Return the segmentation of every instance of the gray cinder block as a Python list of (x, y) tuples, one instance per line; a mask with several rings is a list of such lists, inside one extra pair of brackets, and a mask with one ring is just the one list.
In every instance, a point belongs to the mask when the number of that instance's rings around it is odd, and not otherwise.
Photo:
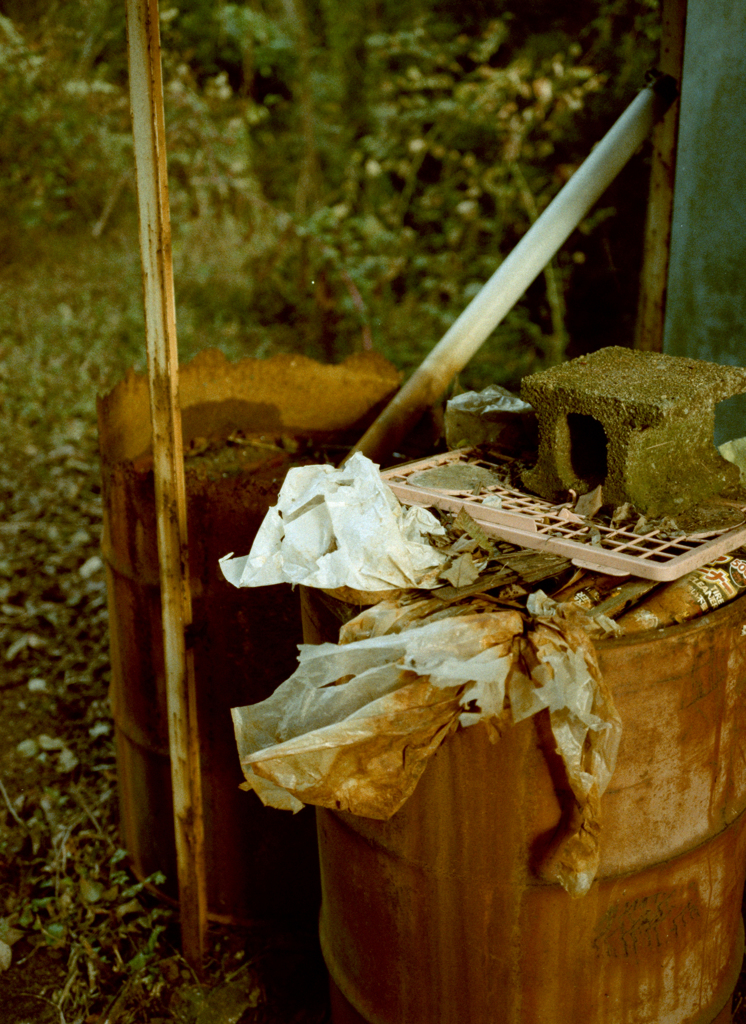
[(679, 512), (702, 501), (740, 480), (737, 468), (723, 458), (714, 445), (715, 406), (720, 401), (746, 391), (746, 369), (718, 365), (697, 360), (617, 347), (610, 347), (524, 378), (520, 394), (537, 412), (539, 432), (538, 464), (523, 475), (524, 484), (533, 492), (551, 500), (562, 500), (569, 489), (585, 494), (601, 483), (604, 503), (614, 505), (630, 502), (642, 513), (655, 516)]

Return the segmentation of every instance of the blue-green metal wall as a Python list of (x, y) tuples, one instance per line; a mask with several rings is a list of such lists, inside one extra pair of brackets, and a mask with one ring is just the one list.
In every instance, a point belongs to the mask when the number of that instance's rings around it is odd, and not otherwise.
[[(664, 342), (665, 352), (733, 365), (746, 366), (746, 0), (689, 0), (688, 6)], [(746, 402), (738, 399), (722, 407), (715, 441), (746, 435)]]

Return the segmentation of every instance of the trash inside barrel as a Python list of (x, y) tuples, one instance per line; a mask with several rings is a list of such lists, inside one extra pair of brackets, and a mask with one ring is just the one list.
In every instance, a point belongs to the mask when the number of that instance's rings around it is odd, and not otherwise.
[[(365, 548), (370, 524), (357, 512), (356, 571), (367, 570), (366, 593), (355, 597), (338, 573), (321, 586), (309, 569), (303, 590), (305, 638), (299, 665), (274, 696), (256, 706), (233, 709), (240, 758), (248, 784), (266, 802), (288, 807), (317, 804), (323, 896), (320, 935), (333, 986), (335, 1024), (370, 1022), (537, 1024), (725, 1021), (744, 952), (740, 905), (746, 867), (746, 703), (743, 685), (743, 563), (735, 547), (744, 509), (705, 541), (684, 535), (676, 564), (645, 547), (632, 554), (665, 572), (642, 575), (604, 573), (605, 525), (618, 513), (636, 540), (651, 539), (644, 516), (579, 495), (555, 508), (552, 529), (573, 528), (568, 552), (516, 545), (504, 536), (525, 513), (505, 508), (502, 494), (515, 480), (472, 479), (474, 467), (499, 475), (480, 453), (457, 476), (470, 482), (460, 488), (449, 473), (400, 482), (396, 488), (421, 515), (413, 536), (403, 510), (392, 512), (401, 536), (430, 546), (432, 562), (422, 557), (407, 588), (395, 574), (404, 563), (377, 540)], [(686, 576), (728, 573), (733, 592), (705, 608), (691, 600), (680, 623), (624, 634), (624, 617), (678, 585), (664, 577), (688, 567), (690, 556), (701, 561)], [(318, 527), (326, 500), (334, 506), (325, 522), (348, 527), (337, 493), (302, 506)], [(493, 498), (475, 518), (467, 504), (484, 490)], [(320, 561), (349, 542), (332, 531)], [(252, 551), (235, 581), (251, 585)], [(276, 532), (278, 566), (283, 567), (285, 537)]]
[[(353, 442), (396, 388), (399, 373), (376, 355), (356, 356), (337, 366), (324, 366), (298, 355), (230, 363), (218, 352), (204, 352), (181, 369), (180, 388), (185, 455), (190, 566), (194, 620), (188, 641), (194, 648), (205, 817), (208, 908), (212, 919), (232, 921), (302, 917), (313, 920), (318, 910), (318, 875), (314, 818), (310, 811), (291, 817), (249, 801), (238, 789), (242, 777), (235, 761), (230, 707), (267, 697), (292, 669), (301, 632), (297, 595), (277, 586), (248, 597), (228, 586), (218, 569), (218, 558), (231, 548), (239, 550), (251, 543), (290, 466), (334, 455)], [(132, 373), (98, 404), (104, 492), (104, 554), (107, 565), (112, 655), (112, 704), (115, 721), (123, 843), (132, 856), (135, 872), (144, 879), (157, 871), (166, 874), (166, 893), (176, 897), (176, 872), (161, 625), (161, 615), (147, 378)]]

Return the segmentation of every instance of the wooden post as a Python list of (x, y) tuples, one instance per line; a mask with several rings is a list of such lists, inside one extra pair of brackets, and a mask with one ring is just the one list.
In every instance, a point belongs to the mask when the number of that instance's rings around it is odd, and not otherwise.
[(186, 649), (185, 632), (192, 620), (186, 521), (186, 503), (181, 422), (178, 398), (178, 367), (160, 49), (158, 0), (126, 0), (131, 104), (138, 196), (153, 447), (168, 720), (183, 955), (197, 971), (201, 968), (206, 930), (206, 902), (203, 823), (198, 729), (192, 652)]
[[(645, 231), (644, 251), (635, 335), (635, 349), (662, 352), (671, 233), (679, 112), (677, 101), (653, 130), (653, 154)], [(672, 76), (681, 85), (687, 0), (662, 0), (662, 32), (659, 71)]]

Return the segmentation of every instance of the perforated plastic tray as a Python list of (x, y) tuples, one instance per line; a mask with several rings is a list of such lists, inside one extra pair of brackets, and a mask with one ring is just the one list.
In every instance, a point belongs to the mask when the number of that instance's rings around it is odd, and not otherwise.
[(641, 535), (624, 528), (614, 528), (577, 516), (568, 505), (555, 505), (517, 489), (495, 485), (483, 488), (476, 494), (466, 491), (414, 485), (408, 482), (410, 478), (426, 470), (456, 464), (477, 465), (499, 472), (499, 464), (492, 464), (472, 449), (463, 449), (390, 469), (382, 473), (382, 477), (403, 504), (435, 507), (456, 513), (463, 508), (490, 535), (522, 547), (546, 551), (567, 557), (580, 567), (608, 573), (627, 574), (658, 581), (674, 580), (719, 556), (746, 544), (746, 523), (730, 529), (670, 538), (661, 536), (657, 530)]

